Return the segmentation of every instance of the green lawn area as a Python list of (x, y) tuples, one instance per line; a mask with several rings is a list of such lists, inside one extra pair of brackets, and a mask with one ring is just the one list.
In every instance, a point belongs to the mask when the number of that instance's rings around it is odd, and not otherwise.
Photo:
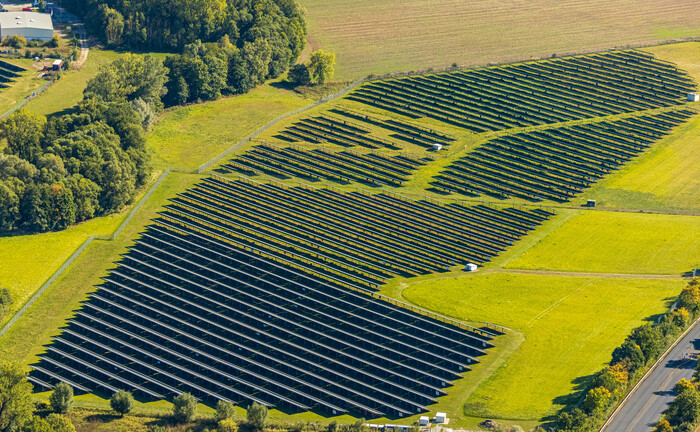
[(673, 274), (678, 275), (700, 266), (700, 216), (690, 216), (630, 213), (599, 211), (587, 211), (567, 221), (564, 225), (547, 236), (517, 259), (506, 265), (507, 268), (580, 272), (661, 274)]
[(223, 98), (216, 101), (173, 109), (164, 114), (148, 136), (147, 143), (153, 150), (161, 162), (178, 170), (189, 172), (195, 171), (198, 166), (216, 156), (260, 127), (280, 115), (313, 102), (298, 96), (292, 92), (275, 88), (267, 83), (244, 95)]
[[(665, 311), (685, 283), (681, 280), (648, 280), (554, 276), (485, 272), (469, 275), (460, 275), (409, 283), (403, 291), (404, 298), (418, 305), (462, 320), (495, 322), (525, 334), (523, 344), (496, 369), (495, 373), (481, 382), (473, 393), (463, 392), (456, 396), (452, 394), (444, 398), (457, 397), (466, 402), (463, 413), (450, 413), (456, 424), (474, 425), (476, 418), (508, 419), (515, 423), (536, 420), (554, 414), (563, 406), (575, 403), (580, 396), (571, 392), (584, 389), (591, 375), (607, 363), (614, 348), (622, 342), (630, 330), (648, 318)], [(473, 379), (467, 372), (464, 381)], [(483, 362), (492, 361), (487, 355)]]

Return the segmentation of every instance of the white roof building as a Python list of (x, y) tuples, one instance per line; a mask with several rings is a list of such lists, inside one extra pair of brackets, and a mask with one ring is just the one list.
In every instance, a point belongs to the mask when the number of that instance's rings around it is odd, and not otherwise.
[(0, 12), (0, 38), (4, 40), (9, 37), (16, 35), (23, 37), (27, 40), (40, 40), (45, 41), (50, 40), (53, 36), (53, 26), (51, 16), (45, 13), (29, 12)]

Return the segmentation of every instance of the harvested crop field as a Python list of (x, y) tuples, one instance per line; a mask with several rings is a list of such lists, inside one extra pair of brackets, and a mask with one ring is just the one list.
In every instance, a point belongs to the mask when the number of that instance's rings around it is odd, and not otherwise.
[(593, 0), (588, 2), (540, 0), (530, 1), (515, 1), (405, 0), (399, 6), (395, 0), (342, 0), (330, 2), (318, 0), (300, 0), (308, 12), (309, 40), (312, 49), (322, 48), (336, 53), (338, 60), (336, 78), (344, 79), (363, 75), (447, 67), (455, 63), (465, 66), (501, 62), (603, 49), (700, 35), (700, 0), (656, 0), (641, 2), (630, 0)]

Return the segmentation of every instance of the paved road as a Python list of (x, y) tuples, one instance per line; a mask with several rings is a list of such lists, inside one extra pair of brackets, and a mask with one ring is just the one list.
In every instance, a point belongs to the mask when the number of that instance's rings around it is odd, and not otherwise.
[(618, 412), (612, 420), (601, 432), (650, 432), (654, 426), (675, 396), (674, 385), (682, 378), (691, 379), (697, 364), (697, 359), (690, 358), (692, 354), (697, 354), (700, 349), (700, 325), (696, 324), (636, 390)]

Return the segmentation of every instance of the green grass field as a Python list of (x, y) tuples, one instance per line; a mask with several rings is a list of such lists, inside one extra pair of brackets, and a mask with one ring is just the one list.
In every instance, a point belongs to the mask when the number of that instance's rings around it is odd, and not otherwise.
[(687, 216), (597, 211), (586, 211), (571, 219), (560, 228), (547, 236), (517, 259), (506, 265), (507, 268), (580, 272), (658, 274), (668, 274), (679, 275), (700, 266), (700, 216)]
[(634, 43), (700, 35), (700, 16), (695, 12), (700, 4), (696, 0), (647, 1), (642, 4), (633, 0), (597, 0), (585, 2), (541, 0), (526, 2), (436, 0), (411, 0), (399, 2), (392, 0), (346, 0), (329, 2), (321, 0), (300, 0), (307, 10), (310, 50), (321, 48), (335, 52), (338, 60), (336, 78), (344, 79), (374, 74), (448, 67), (454, 63), (471, 66), (496, 62), (506, 62), (551, 55), (619, 47)]
[[(621, 343), (630, 330), (648, 318), (665, 311), (670, 301), (676, 297), (685, 282), (678, 280), (650, 280), (574, 277), (496, 273), (449, 276), (407, 284), (403, 291), (403, 297), (416, 304), (462, 320), (495, 322), (523, 333), (525, 342), (504, 363), (471, 394), (462, 393), (458, 396), (466, 403), (464, 413), (452, 412), (453, 418), (465, 417), (464, 424), (474, 424), (468, 417), (507, 419), (514, 422), (537, 420), (556, 413), (561, 407), (575, 403), (579, 395), (571, 393), (586, 387), (591, 375), (608, 362), (613, 349)], [(472, 379), (468, 372), (464, 381)]]
[(284, 113), (313, 102), (298, 96), (292, 92), (275, 88), (268, 84), (259, 87), (244, 95), (220, 99), (216, 101), (179, 108), (166, 112), (148, 136), (147, 143), (164, 165), (172, 166), (176, 169), (189, 172), (196, 170), (198, 166), (219, 154), (269, 121)]

